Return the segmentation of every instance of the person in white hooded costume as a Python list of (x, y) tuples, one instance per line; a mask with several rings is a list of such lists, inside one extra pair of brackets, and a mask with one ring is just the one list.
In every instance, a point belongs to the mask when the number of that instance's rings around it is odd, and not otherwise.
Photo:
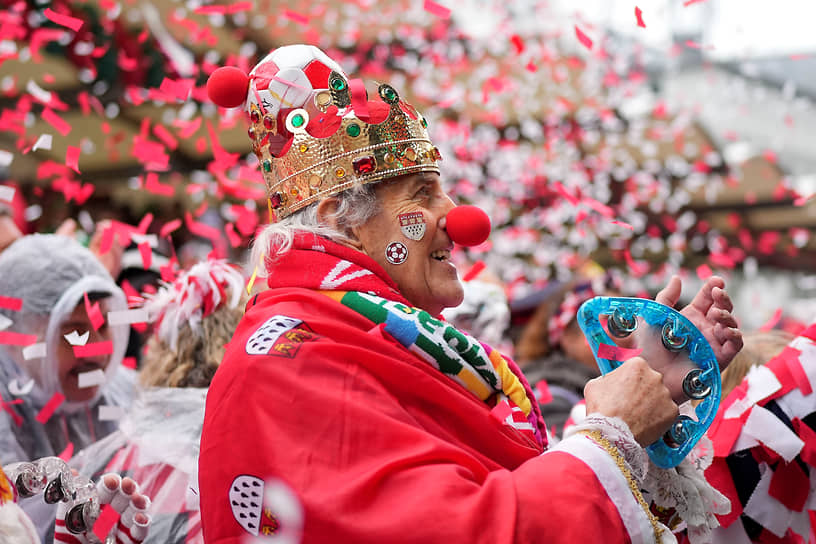
[[(120, 367), (128, 338), (128, 325), (111, 325), (107, 323), (108, 312), (128, 309), (125, 296), (93, 253), (74, 240), (65, 236), (36, 234), (20, 238), (0, 255), (0, 296), (23, 301), (19, 310), (9, 303), (0, 308), (0, 332), (36, 336), (36, 344), (44, 343), (44, 352), (11, 343), (0, 344), (0, 396), (3, 402), (0, 414), (0, 464), (59, 455), (69, 447), (78, 450), (106, 436), (117, 428), (117, 422), (98, 417), (100, 405), (129, 406), (135, 394), (135, 371)], [(112, 353), (82, 358), (75, 357), (72, 343), (65, 335), (75, 343), (112, 342)], [(42, 513), (42, 502), (21, 501), (21, 505), (39, 526), (38, 520), (52, 519), (52, 513)], [(103, 369), (105, 382), (91, 387), (79, 387), (79, 374)], [(106, 322), (95, 330), (85, 308), (86, 293), (92, 305), (97, 303)], [(64, 395), (64, 400), (43, 424), (36, 417), (57, 394)]]

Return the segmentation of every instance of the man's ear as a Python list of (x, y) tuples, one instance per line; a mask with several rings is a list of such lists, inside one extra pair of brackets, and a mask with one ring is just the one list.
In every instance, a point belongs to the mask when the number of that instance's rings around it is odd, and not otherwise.
[(357, 229), (353, 228), (349, 228), (338, 221), (336, 213), (338, 205), (337, 199), (333, 197), (327, 197), (319, 202), (317, 206), (317, 217), (320, 224), (332, 227), (335, 230), (344, 234), (347, 241), (343, 244), (362, 252), (363, 245), (357, 234)]

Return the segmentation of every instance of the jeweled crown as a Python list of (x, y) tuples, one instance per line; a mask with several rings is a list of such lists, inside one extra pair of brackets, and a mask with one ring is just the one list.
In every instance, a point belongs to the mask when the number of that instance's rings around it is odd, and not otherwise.
[[(426, 171), (439, 172), (440, 153), (429, 138), (426, 121), (414, 107), (402, 100), (394, 88), (386, 84), (379, 84), (376, 98), (370, 101), (363, 81), (348, 79), (338, 64), (314, 46), (295, 45), (278, 48), (264, 58), (250, 73), (245, 89), (245, 107), (250, 119), (249, 135), (267, 185), (272, 220), (279, 220), (323, 197), (339, 193), (355, 185), (371, 183), (406, 174)], [(218, 81), (215, 72), (208, 83), (209, 94), (218, 105), (241, 105), (232, 98), (224, 99), (223, 82)]]

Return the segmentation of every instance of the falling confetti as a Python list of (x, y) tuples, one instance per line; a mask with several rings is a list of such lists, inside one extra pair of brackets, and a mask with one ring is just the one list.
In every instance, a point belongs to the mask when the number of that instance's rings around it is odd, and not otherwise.
[(574, 28), (576, 36), (580, 43), (586, 48), (591, 50), (593, 46), (593, 41), (575, 24)]
[(643, 20), (642, 15), (642, 11), (639, 7), (635, 6), (635, 13), (637, 24), (637, 26), (644, 28), (646, 28), (646, 26)]

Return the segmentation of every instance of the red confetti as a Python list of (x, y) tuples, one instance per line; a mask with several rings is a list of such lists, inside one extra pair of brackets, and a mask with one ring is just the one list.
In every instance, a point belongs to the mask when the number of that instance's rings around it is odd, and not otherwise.
[(683, 4), (684, 7), (688, 7), (690, 5), (697, 3), (701, 3), (705, 1), (706, 0), (686, 0)]
[(763, 331), (768, 331), (774, 328), (777, 324), (781, 318), (782, 314), (782, 308), (777, 308), (773, 315), (766, 323), (761, 326), (759, 330), (765, 332)]
[(437, 3), (432, 0), (424, 0), (424, 10), (440, 18), (445, 19), (449, 19), (451, 12), (451, 10)]
[(137, 365), (137, 361), (136, 357), (130, 356), (131, 357), (127, 357), (123, 358), (122, 363), (121, 363), (123, 367), (131, 369), (136, 369)]
[(45, 108), (41, 115), (43, 120), (49, 124), (63, 136), (67, 136), (71, 131), (72, 127), (64, 120), (55, 113), (49, 108)]
[(54, 11), (50, 8), (46, 8), (43, 13), (47, 18), (56, 24), (70, 29), (76, 32), (83, 26), (84, 22), (80, 19), (66, 15), (61, 14)]
[(576, 24), (574, 27), (576, 36), (580, 43), (586, 47), (586, 48), (591, 50), (593, 46), (593, 42)]
[(109, 504), (103, 506), (99, 516), (93, 526), (93, 531), (100, 540), (104, 542), (107, 536), (120, 517), (119, 513)]
[(615, 361), (623, 362), (639, 355), (643, 351), (640, 349), (631, 349), (613, 345), (605, 344), (601, 343), (598, 348), (598, 357)]
[(0, 331), (0, 344), (7, 345), (28, 346), (37, 342), (37, 335), (30, 335), (8, 331)]
[(142, 258), (143, 268), (146, 270), (150, 269), (152, 262), (152, 258), (153, 254), (149, 241), (145, 241), (138, 244), (138, 249)]
[(76, 172), (77, 174), (81, 173), (78, 166), (78, 162), (81, 151), (79, 147), (67, 146), (66, 157), (65, 164), (70, 168)]
[(104, 317), (101, 312), (99, 302), (91, 304), (89, 299), (87, 293), (84, 293), (84, 302), (87, 315), (95, 331), (98, 330), (104, 322)]
[(192, 216), (188, 211), (185, 215), (185, 223), (190, 233), (210, 240), (213, 245), (214, 249), (219, 256), (226, 254), (226, 249), (221, 236), (220, 230), (215, 227), (193, 220)]
[(168, 222), (163, 225), (160, 230), (160, 237), (163, 238), (167, 237), (168, 235), (176, 230), (181, 227), (182, 223), (181, 219), (176, 219)]
[(304, 25), (309, 25), (309, 18), (302, 14), (295, 12), (291, 10), (285, 10), (283, 14), (284, 17), (294, 22)]
[(642, 18), (642, 11), (639, 7), (635, 6), (635, 14), (637, 22), (638, 27), (646, 28), (646, 26)]
[(511, 42), (515, 48), (518, 55), (523, 52), (525, 47), (524, 43), (520, 36), (515, 34), (511, 36)]
[(696, 268), (696, 272), (698, 276), (702, 281), (710, 277), (713, 273), (710, 267), (706, 264), (702, 264)]
[(233, 223), (227, 223), (225, 227), (225, 231), (229, 242), (231, 247), (235, 248), (241, 245), (241, 238), (236, 231)]
[(623, 227), (632, 231), (634, 231), (634, 227), (631, 225), (625, 222), (617, 220), (614, 220), (610, 223)]
[(539, 394), (537, 399), (540, 404), (546, 404), (550, 403), (554, 399), (550, 391), (546, 380), (540, 380), (536, 385), (536, 390)]
[(164, 143), (167, 148), (174, 150), (178, 147), (178, 141), (170, 132), (167, 128), (160, 124), (153, 125), (153, 131), (156, 136)]
[(0, 296), (0, 308), (2, 308), (14, 311), (20, 311), (22, 307), (23, 302), (21, 298), (10, 297), (6, 296)]
[(23, 418), (14, 410), (13, 405), (23, 403), (23, 399), (18, 399), (8, 402), (3, 401), (2, 397), (0, 397), (0, 410), (5, 410), (9, 415), (17, 426), (21, 426), (23, 422)]
[(66, 461), (70, 460), (73, 455), (74, 450), (74, 446), (73, 442), (69, 442), (65, 448), (58, 456), (62, 460)]
[(793, 203), (795, 207), (796, 206), (799, 207), (804, 205), (809, 201), (815, 196), (816, 196), (816, 193), (815, 193), (805, 196), (801, 196), (796, 198)]
[(475, 278), (484, 270), (486, 266), (484, 262), (480, 260), (475, 263), (462, 277), (462, 281), (469, 281)]
[(72, 346), (75, 357), (79, 358), (92, 357), (104, 355), (108, 355), (113, 353), (113, 346), (112, 341), (108, 340), (109, 341), (104, 341), (86, 344), (81, 346), (79, 345)]
[(175, 195), (175, 187), (168, 185), (164, 185), (159, 182), (158, 175), (156, 172), (150, 172), (146, 174), (145, 189), (150, 192), (162, 196), (169, 197)]
[(65, 400), (65, 396), (57, 391), (43, 407), (36, 416), (36, 420), (42, 424), (45, 424), (51, 417), (56, 410)]

